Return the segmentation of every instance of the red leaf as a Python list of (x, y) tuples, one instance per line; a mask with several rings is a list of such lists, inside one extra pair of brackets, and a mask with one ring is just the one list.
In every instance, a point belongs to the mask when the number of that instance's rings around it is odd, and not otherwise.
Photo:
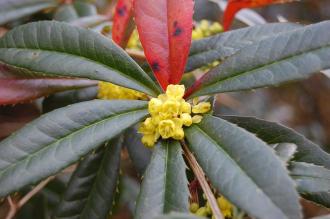
[(11, 104), (22, 103), (30, 101), (36, 99), (40, 97), (49, 95), (53, 93), (67, 90), (80, 88), (93, 86), (97, 84), (97, 82), (91, 80), (75, 79), (51, 78), (19, 78), (12, 74), (8, 68), (4, 65), (0, 65), (0, 105), (6, 105)]
[(121, 46), (122, 48), (126, 47), (128, 41), (134, 29), (135, 25), (133, 19), (133, 0), (119, 0), (117, 3), (113, 20), (112, 38), (114, 42)]
[(148, 62), (161, 86), (165, 90), (168, 84), (176, 84), (180, 82), (184, 71), (190, 47), (193, 22), (192, 18), (193, 14), (193, 0), (134, 0), (134, 6), (135, 20), (138, 30), (140, 39)]
[(265, 6), (270, 4), (281, 3), (290, 2), (296, 0), (229, 0), (225, 12), (224, 11), (223, 24), (224, 29), (226, 32), (229, 28), (237, 12), (244, 8), (252, 8)]

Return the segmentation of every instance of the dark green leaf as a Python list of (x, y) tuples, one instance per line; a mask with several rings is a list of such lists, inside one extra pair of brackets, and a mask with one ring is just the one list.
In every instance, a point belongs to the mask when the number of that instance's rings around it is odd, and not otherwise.
[(98, 88), (95, 86), (96, 87), (92, 87), (75, 90), (66, 91), (54, 94), (50, 96), (45, 98), (43, 102), (43, 113), (46, 113), (59, 108), (72, 104), (91, 100), (96, 99), (97, 95)]
[(151, 155), (151, 150), (144, 146), (141, 141), (142, 135), (138, 133), (137, 132), (137, 128), (131, 128), (129, 129), (128, 129), (125, 135), (124, 145), (125, 145), (128, 151), (130, 157), (135, 168), (138, 173), (142, 176), (150, 161)]
[[(296, 182), (298, 191), (307, 199), (309, 199), (327, 207), (330, 207), (330, 170), (323, 167), (312, 164), (300, 162), (291, 162), (289, 167), (291, 175)], [(319, 199), (319, 197), (327, 197), (324, 199)]]
[(70, 22), (80, 18), (81, 17), (83, 17), (97, 15), (97, 11), (95, 6), (92, 4), (84, 2), (76, 2), (72, 4), (66, 4), (58, 8), (54, 16), (54, 20)]
[(152, 95), (156, 95), (160, 89), (144, 71), (120, 48), (107, 38), (90, 30), (72, 26), (65, 23), (53, 21), (41, 21), (20, 26), (7, 33), (4, 37), (0, 39), (0, 62), (7, 64), (12, 70), (18, 74), (31, 77), (36, 76), (44, 76), (53, 77), (62, 76), (87, 78), (111, 82), (122, 86), (131, 88)]
[(191, 149), (213, 186), (234, 204), (252, 216), (259, 218), (277, 219), (282, 218), (291, 219), (302, 218), (301, 209), (298, 196), (293, 182), (290, 178), (284, 164), (275, 156), (274, 151), (258, 138), (239, 127), (224, 120), (210, 115), (206, 115), (200, 124), (187, 128), (185, 133)]
[(183, 159), (181, 146), (178, 141), (160, 141), (154, 149), (150, 163), (144, 175), (140, 192), (137, 202), (137, 205), (135, 215), (135, 219), (151, 219), (159, 215), (173, 211), (184, 212), (188, 212), (188, 199), (189, 195), (188, 188), (188, 183), (185, 170), (186, 166)]
[(4, 24), (8, 22), (37, 12), (50, 7), (56, 6), (56, 0), (1, 0), (0, 3), (0, 25)]
[(105, 150), (102, 148), (98, 151), (87, 156), (79, 165), (70, 180), (69, 184), (57, 211), (56, 218), (71, 219), (84, 219), (82, 218), (91, 219), (89, 218), (98, 219), (106, 219), (113, 204), (114, 194), (117, 186), (118, 180), (120, 161), (120, 154), (122, 143), (122, 138), (114, 140), (107, 145)]
[(116, 101), (94, 100), (80, 103), (56, 110), (44, 115), (23, 128), (0, 143), (0, 198), (21, 188), (26, 185), (35, 183), (48, 176), (56, 173), (67, 166), (73, 163), (102, 143), (113, 138), (128, 128), (144, 118), (148, 113), (146, 109), (147, 103), (143, 101)]
[(188, 72), (201, 67), (210, 63), (217, 60), (223, 60), (228, 57), (234, 54), (245, 47), (269, 37), (279, 34), (284, 32), (291, 31), (300, 27), (299, 25), (290, 23), (275, 23), (273, 24), (268, 24), (262, 25), (243, 28), (219, 34), (214, 36), (199, 40), (193, 42), (191, 47), (190, 54), (186, 68), (186, 72)]
[(256, 134), (258, 138), (262, 139), (264, 141), (269, 144), (284, 143), (294, 143), (297, 147), (297, 151), (294, 156), (294, 160), (303, 162), (312, 163), (330, 168), (330, 155), (324, 151), (318, 146), (304, 137), (300, 134), (289, 128), (276, 123), (254, 118), (250, 117), (224, 116), (223, 118), (233, 123), (234, 123), (252, 133)]
[(154, 219), (202, 219), (205, 217), (200, 217), (195, 215), (182, 213), (173, 213), (175, 212), (168, 214), (160, 216), (155, 217)]
[(191, 91), (198, 90), (191, 97), (224, 92), (228, 92), (232, 91), (245, 90), (273, 85), (278, 85), (282, 83), (306, 78), (314, 73), (324, 69), (330, 68), (330, 31), (328, 31), (330, 27), (330, 21), (323, 22), (311, 25), (291, 31), (286, 32), (264, 39), (244, 48), (234, 55), (225, 60), (222, 64), (206, 73)]
[(140, 189), (140, 185), (137, 181), (137, 180), (128, 176), (125, 176), (121, 178), (120, 183), (120, 195), (119, 204), (122, 206), (126, 206), (129, 211), (133, 214), (134, 213), (136, 200), (138, 196)]

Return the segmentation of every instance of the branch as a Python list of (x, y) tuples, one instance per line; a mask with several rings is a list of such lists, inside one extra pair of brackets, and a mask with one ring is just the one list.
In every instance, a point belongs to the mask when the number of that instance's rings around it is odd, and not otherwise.
[(10, 208), (10, 209), (5, 219), (13, 219), (16, 214), (21, 207), (25, 204), (35, 195), (45, 187), (49, 182), (55, 178), (55, 176), (50, 176), (45, 180), (41, 182), (29, 192), (21, 199), (16, 203), (15, 204), (10, 196), (7, 198)]
[(184, 154), (191, 168), (199, 182), (201, 187), (203, 191), (206, 196), (212, 210), (214, 218), (216, 219), (224, 219), (224, 218), (219, 208), (215, 197), (205, 177), (205, 173), (199, 165), (196, 159), (184, 141), (180, 141), (181, 144), (183, 148)]

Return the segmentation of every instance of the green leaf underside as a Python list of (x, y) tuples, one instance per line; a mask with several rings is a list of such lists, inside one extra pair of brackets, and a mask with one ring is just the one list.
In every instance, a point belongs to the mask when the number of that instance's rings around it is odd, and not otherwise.
[(7, 33), (0, 41), (0, 62), (7, 64), (17, 74), (34, 77), (39, 76), (58, 77), (58, 76), (87, 78), (92, 79), (106, 81), (143, 92), (151, 95), (155, 95), (159, 93), (160, 89), (144, 71), (120, 48), (107, 38), (93, 31), (69, 25), (65, 23), (54, 21), (41, 21), (20, 26)]
[(269, 37), (273, 37), (273, 36), (284, 32), (291, 31), (302, 26), (296, 24), (290, 23), (275, 23), (271, 24), (261, 25), (243, 28), (219, 34), (214, 36), (199, 40), (193, 41), (192, 46), (190, 50), (190, 56), (186, 68), (186, 72), (188, 72), (201, 67), (207, 64), (217, 60), (223, 60), (228, 57), (234, 54), (245, 47)]
[(98, 219), (105, 219), (109, 213), (110, 210), (113, 205), (114, 194), (118, 183), (119, 170), (120, 164), (120, 154), (122, 143), (122, 138), (117, 138), (106, 145), (105, 151), (103, 148), (95, 153), (90, 154), (81, 162), (71, 178), (68, 186), (61, 203), (58, 208), (56, 218), (67, 219), (75, 219), (82, 218), (91, 219), (89, 218)]
[(0, 25), (4, 24), (8, 22), (37, 12), (50, 7), (56, 6), (56, 0), (1, 0), (0, 3)]
[(296, 182), (298, 191), (302, 194), (302, 196), (308, 199), (324, 206), (330, 208), (330, 170), (323, 167), (312, 164), (300, 162), (291, 162), (289, 168), (290, 166), (290, 173)]
[(302, 135), (289, 128), (276, 123), (250, 117), (228, 116), (223, 116), (222, 118), (231, 122), (247, 130), (248, 131), (257, 135), (257, 137), (269, 144), (284, 143), (293, 143), (297, 146), (297, 150), (294, 155), (293, 160), (303, 162), (312, 163), (318, 165), (325, 166), (326, 168), (330, 168), (330, 155), (324, 151), (317, 145), (307, 139)]
[(301, 211), (296, 190), (293, 182), (288, 175), (283, 163), (279, 160), (272, 149), (265, 144), (265, 143), (243, 129), (222, 119), (209, 115), (205, 116), (200, 124), (192, 126), (186, 129), (185, 133), (191, 149), (213, 186), (233, 203), (250, 215), (259, 218), (276, 219), (289, 218), (291, 219), (302, 218)]
[(142, 135), (138, 133), (137, 132), (137, 128), (131, 128), (129, 129), (128, 129), (125, 135), (124, 144), (126, 146), (130, 159), (131, 159), (134, 166), (139, 175), (143, 175), (144, 172), (148, 165), (150, 161), (151, 154), (151, 150), (143, 145), (141, 141)]
[(148, 113), (146, 109), (148, 102), (140, 101), (117, 101), (93, 100), (80, 103), (56, 110), (42, 116), (17, 132), (0, 143), (0, 197), (16, 191), (26, 185), (35, 183), (48, 176), (56, 173), (67, 166), (73, 163), (93, 149), (104, 142), (113, 138), (129, 127), (144, 119)]
[(306, 78), (312, 74), (319, 71), (330, 67), (330, 32), (328, 31), (330, 27), (330, 22), (326, 21), (320, 23), (307, 26), (293, 31), (287, 32), (262, 40), (244, 48), (234, 55), (225, 60), (222, 64), (206, 73), (204, 77), (199, 81), (201, 85), (195, 93), (191, 97), (217, 93), (251, 89), (255, 88), (266, 87), (272, 85), (278, 85), (282, 83)]
[(143, 179), (141, 188), (137, 203), (135, 215), (135, 219), (151, 219), (159, 215), (173, 211), (182, 212), (188, 212), (188, 199), (189, 195), (188, 188), (188, 182), (186, 176), (186, 166), (183, 159), (181, 146), (178, 141), (162, 141), (157, 144), (155, 148), (149, 165), (145, 172)]
[(91, 188), (95, 181), (102, 159), (104, 156), (104, 146), (95, 152), (88, 154), (79, 164), (76, 169), (73, 173), (71, 177), (61, 201), (56, 210), (56, 218), (79, 218), (83, 208), (86, 204), (89, 194), (90, 196)]

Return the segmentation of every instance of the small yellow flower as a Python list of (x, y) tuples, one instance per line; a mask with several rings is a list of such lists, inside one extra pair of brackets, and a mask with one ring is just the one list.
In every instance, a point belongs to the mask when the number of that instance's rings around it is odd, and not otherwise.
[(204, 217), (208, 215), (207, 212), (207, 211), (206, 207), (202, 207), (200, 208), (196, 211), (195, 215), (199, 216)]
[(168, 85), (166, 92), (166, 95), (170, 98), (172, 98), (176, 100), (179, 100), (183, 98), (185, 92), (185, 88), (184, 85)]
[(171, 120), (164, 120), (160, 121), (160, 122), (158, 126), (158, 131), (161, 136), (165, 139), (167, 139), (174, 136), (176, 130), (174, 129), (176, 128), (175, 123)]
[(232, 217), (233, 205), (226, 199), (222, 196), (219, 198), (217, 198), (218, 205), (221, 211), (225, 218), (226, 217)]
[(202, 102), (198, 104), (194, 106), (193, 105), (192, 112), (196, 114), (203, 113), (208, 113), (206, 112), (210, 111), (211, 107), (211, 104), (207, 102)]
[(191, 114), (191, 105), (188, 103), (184, 101), (182, 101), (181, 104), (181, 113), (186, 113)]
[(99, 82), (98, 98), (101, 99), (146, 99), (147, 97), (146, 95), (140, 92), (130, 89), (119, 86), (111, 83), (105, 82)]
[(148, 117), (150, 118), (148, 118), (142, 123), (141, 124), (138, 131), (141, 133), (146, 134), (153, 134), (155, 131), (155, 126), (152, 121), (152, 118)]
[(163, 102), (160, 100), (156, 98), (152, 98), (149, 102), (148, 105), (148, 109), (151, 115), (153, 115), (160, 112), (160, 111), (162, 107)]
[(192, 118), (192, 122), (195, 123), (200, 123), (203, 117), (204, 116), (198, 115), (194, 115)]
[(165, 101), (162, 107), (162, 110), (161, 114), (164, 115), (165, 118), (168, 118), (177, 117), (179, 113), (181, 105), (178, 101), (172, 100), (168, 100), (166, 101)]
[(142, 142), (145, 146), (150, 147), (154, 146), (154, 145), (157, 140), (156, 136), (154, 135), (156, 134), (146, 134), (148, 135), (143, 135), (142, 140)]
[(190, 208), (190, 212), (194, 213), (197, 212), (198, 208), (199, 210), (199, 207), (198, 203), (191, 203), (190, 206), (189, 210)]
[(192, 118), (190, 114), (188, 113), (184, 113), (180, 115), (180, 117), (184, 126), (190, 126), (192, 123)]

